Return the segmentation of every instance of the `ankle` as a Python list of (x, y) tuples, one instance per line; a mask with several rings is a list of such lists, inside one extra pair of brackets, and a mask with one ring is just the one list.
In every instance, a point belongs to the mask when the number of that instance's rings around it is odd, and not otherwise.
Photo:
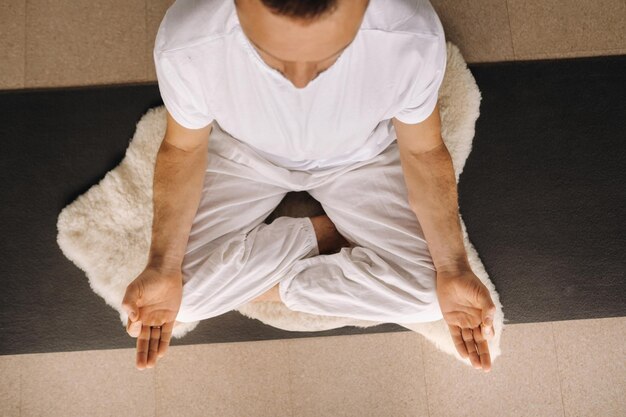
[(349, 246), (349, 244), (345, 238), (338, 232), (334, 224), (327, 215), (316, 216), (310, 217), (315, 233), (317, 240), (319, 254), (328, 254), (338, 252), (343, 247)]

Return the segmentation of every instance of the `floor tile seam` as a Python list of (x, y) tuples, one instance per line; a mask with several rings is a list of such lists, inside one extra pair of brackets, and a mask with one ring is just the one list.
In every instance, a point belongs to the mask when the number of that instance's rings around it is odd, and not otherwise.
[(288, 366), (287, 365), (288, 375), (288, 394), (289, 414), (291, 417), (295, 417), (295, 409), (293, 399), (293, 387), (292, 368), (293, 364), (291, 358), (291, 343), (289, 343), (289, 339), (283, 339), (283, 342), (286, 346)]
[(148, 58), (147, 54), (148, 44), (148, 0), (144, 0), (144, 34), (143, 38), (144, 44), (142, 55), (144, 63), (144, 70), (143, 78), (144, 80), (148, 78)]
[(426, 396), (426, 405), (427, 413), (428, 417), (431, 417), (430, 404), (428, 388), (426, 377), (425, 353), (424, 345), (425, 341), (425, 336), (424, 338), (421, 334), (419, 338), (420, 342), (421, 358), (423, 370), (422, 370), (424, 385)]
[(553, 345), (553, 349), (556, 359), (557, 373), (557, 377), (559, 385), (559, 390), (561, 402), (562, 409), (562, 413), (563, 417), (566, 417), (564, 402), (563, 393), (562, 382), (559, 359), (558, 351), (554, 326), (554, 322), (549, 322), (551, 333)]
[(153, 376), (153, 382), (154, 402), (154, 417), (158, 417), (158, 395), (157, 391), (158, 387), (157, 386), (157, 371), (158, 373), (160, 368), (155, 367), (154, 369)]
[(23, 31), (24, 29), (23, 44), (23, 52), (24, 56), (23, 58), (23, 62), (24, 68), (23, 66), (22, 81), (22, 88), (25, 88), (26, 84), (27, 62), (27, 32), (28, 34), (27, 25), (27, 18), (28, 4), (28, 0), (24, 0), (24, 26)]
[(19, 370), (18, 375), (18, 415), (21, 417), (23, 413), (22, 411), (23, 407), (23, 377), (24, 379), (23, 360), (24, 360), (22, 357), (18, 357), (17, 360)]
[(509, 9), (509, 0), (505, 0), (505, 5), (506, 9), (507, 17), (509, 32), (509, 36), (511, 44), (512, 51), (514, 59), (514, 61), (518, 59), (517, 55), (515, 51), (515, 47), (513, 38), (511, 21)]
[(554, 54), (576, 54), (580, 53), (613, 52), (626, 52), (626, 45), (620, 48), (598, 49), (594, 49), (574, 50), (570, 51), (548, 52), (542, 52), (532, 53), (525, 55), (523, 54), (519, 55), (519, 61), (524, 60), (529, 57), (542, 56), (548, 56), (545, 58), (557, 58), (555, 59), (562, 58), (554, 56)]
[(22, 416), (22, 406), (23, 388), (23, 384), (22, 380), (23, 376), (23, 372), (22, 359), (20, 359), (18, 363), (19, 363), (19, 378), (18, 382), (19, 388), (18, 390), (19, 394), (18, 411), (19, 409), (18, 414), (20, 417)]

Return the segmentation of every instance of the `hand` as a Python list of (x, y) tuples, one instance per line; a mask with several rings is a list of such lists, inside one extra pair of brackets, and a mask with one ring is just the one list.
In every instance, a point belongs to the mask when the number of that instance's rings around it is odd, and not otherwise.
[(447, 323), (456, 348), (460, 355), (464, 358), (469, 358), (473, 368), (482, 369), (488, 372), (491, 368), (491, 360), (487, 341), (494, 337), (493, 320), (496, 310), (488, 290), (475, 274), (469, 268), (461, 269), (437, 270), (437, 293), (440, 306), (444, 319)]
[(127, 331), (130, 336), (137, 337), (137, 345), (136, 367), (141, 370), (154, 367), (158, 358), (163, 357), (168, 349), (175, 320), (182, 302), (182, 270), (160, 270), (155, 268), (147, 267), (137, 278), (128, 285), (122, 304), (129, 317), (127, 324)]

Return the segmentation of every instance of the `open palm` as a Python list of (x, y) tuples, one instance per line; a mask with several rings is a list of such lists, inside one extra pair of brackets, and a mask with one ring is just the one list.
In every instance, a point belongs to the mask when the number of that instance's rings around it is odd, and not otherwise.
[(457, 271), (437, 271), (437, 293), (440, 306), (444, 319), (448, 325), (456, 349), (463, 358), (469, 358), (474, 367), (486, 371), (491, 370), (491, 360), (487, 341), (494, 336), (493, 320), (496, 309), (488, 290), (471, 269)]
[(137, 278), (128, 285), (122, 304), (129, 317), (127, 332), (133, 337), (137, 337), (137, 354), (136, 365), (139, 370), (148, 367), (153, 367), (157, 359), (163, 356), (168, 349), (175, 320), (181, 305), (182, 297), (182, 272), (177, 270), (163, 271), (152, 268), (146, 268)]

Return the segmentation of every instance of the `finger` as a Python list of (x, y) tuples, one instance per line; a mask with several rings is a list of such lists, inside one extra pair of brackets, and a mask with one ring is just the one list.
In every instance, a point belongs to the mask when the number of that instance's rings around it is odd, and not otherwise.
[(466, 346), (461, 333), (461, 328), (457, 326), (448, 325), (454, 344), (457, 350), (462, 358), (468, 358), (468, 354)]
[(479, 327), (481, 332), (481, 335), (484, 339), (489, 340), (493, 339), (495, 335), (495, 330), (493, 325), (487, 326), (481, 323)]
[(480, 361), (475, 344), (472, 329), (468, 328), (462, 328), (462, 336), (466, 346), (468, 353), (469, 358), (471, 363), (474, 368), (479, 369), (481, 366)]
[(132, 337), (138, 337), (141, 331), (142, 327), (142, 322), (140, 321), (136, 321), (134, 322), (129, 319), (128, 318), (126, 329), (128, 334)]
[(126, 312), (131, 321), (137, 321), (139, 314), (139, 309), (137, 303), (140, 297), (139, 288), (136, 284), (132, 283), (127, 286), (125, 294), (122, 303), (122, 307)]
[(159, 344), (158, 349), (158, 357), (163, 357), (167, 351), (169, 347), (172, 333), (174, 324), (173, 320), (172, 322), (168, 322), (163, 325), (161, 329), (161, 335)]
[(157, 361), (157, 357), (159, 342), (161, 335), (161, 329), (158, 327), (150, 327), (150, 337), (148, 353), (146, 367), (150, 368), (154, 367)]
[(492, 326), (494, 317), (495, 316), (496, 308), (492, 300), (488, 290), (487, 291), (486, 286), (482, 293), (481, 305), (482, 311), (481, 320), (482, 318), (482, 323), (486, 326)]
[(489, 350), (488, 342), (484, 338), (481, 332), (477, 329), (473, 330), (474, 339), (476, 344), (481, 366), (484, 371), (489, 372), (491, 368), (491, 360)]
[(140, 334), (137, 339), (137, 348), (136, 365), (138, 369), (142, 370), (146, 368), (148, 351), (149, 342), (150, 334), (150, 326), (143, 325)]

